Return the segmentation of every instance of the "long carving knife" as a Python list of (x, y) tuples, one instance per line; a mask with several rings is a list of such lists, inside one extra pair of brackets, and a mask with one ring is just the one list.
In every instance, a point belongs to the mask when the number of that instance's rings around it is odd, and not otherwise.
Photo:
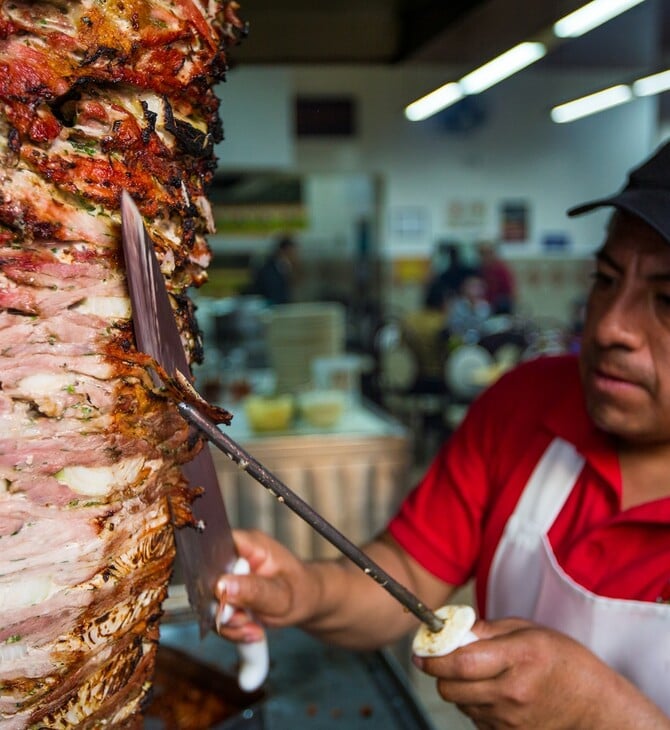
[[(198, 617), (201, 637), (216, 626), (218, 605), (213, 591), (217, 581), (223, 572), (244, 572), (245, 567), (238, 557), (209, 446), (205, 444), (195, 458), (181, 468), (190, 486), (204, 488), (202, 495), (193, 502), (192, 509), (197, 528), (185, 527), (175, 529), (178, 554), (182, 565), (188, 599)], [(191, 379), (189, 365), (160, 267), (140, 213), (129, 194), (123, 190), (121, 203), (122, 221), (122, 238), (137, 350), (149, 355), (172, 377), (179, 371), (187, 380)], [(238, 646), (241, 658), (239, 680), (242, 688), (249, 691), (257, 688), (264, 681), (268, 666), (268, 648), (265, 640)], [(157, 374), (153, 374), (156, 382), (160, 382)]]
[[(122, 213), (124, 220), (124, 249), (128, 250), (127, 266), (136, 335), (140, 332), (145, 333), (138, 341), (138, 348), (150, 355), (172, 376), (177, 370), (188, 376), (188, 365), (172, 361), (175, 351), (181, 352), (186, 363), (184, 352), (159, 266), (139, 213), (130, 196), (123, 192)], [(200, 430), (204, 437), (226, 455), (346, 556), (407, 609), (420, 619), (430, 632), (439, 633), (445, 629), (445, 621), (428, 608), (421, 600), (369, 558), (366, 554), (254, 458), (225, 434), (201, 410), (186, 402), (180, 402), (178, 407), (183, 417)], [(195, 596), (215, 582), (226, 562), (211, 563), (215, 570), (209, 581), (193, 588)], [(159, 304), (153, 301), (157, 291), (164, 302), (158, 312)], [(143, 279), (134, 274), (134, 267), (144, 272)], [(227, 527), (227, 521), (219, 517), (218, 524)], [(191, 575), (190, 580), (204, 580)], [(166, 341), (169, 331), (172, 344)], [(152, 309), (156, 310), (155, 314), (146, 316)], [(134, 286), (139, 289), (133, 293)]]

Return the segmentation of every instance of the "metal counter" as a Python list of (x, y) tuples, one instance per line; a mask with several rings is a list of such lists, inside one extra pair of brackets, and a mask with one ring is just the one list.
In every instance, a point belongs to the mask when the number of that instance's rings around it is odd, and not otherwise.
[[(421, 707), (399, 665), (388, 652), (354, 652), (327, 646), (296, 628), (269, 631), (271, 666), (263, 697), (238, 714), (215, 726), (214, 730), (432, 730), (433, 726)], [(166, 624), (161, 627), (161, 644), (187, 652), (199, 661), (232, 675), (235, 669), (236, 655), (234, 645), (210, 633), (201, 643), (195, 622), (180, 624)], [(152, 722), (145, 724), (146, 730), (159, 730), (160, 725)]]

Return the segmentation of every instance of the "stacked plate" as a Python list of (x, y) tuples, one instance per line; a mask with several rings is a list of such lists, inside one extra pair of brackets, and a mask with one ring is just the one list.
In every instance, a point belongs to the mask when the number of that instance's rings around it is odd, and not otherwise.
[(345, 316), (343, 306), (337, 303), (296, 303), (274, 307), (268, 317), (267, 328), (268, 358), (276, 376), (276, 389), (278, 393), (294, 392), (305, 388), (310, 384), (312, 363), (316, 358), (339, 355), (344, 351), (345, 339)]

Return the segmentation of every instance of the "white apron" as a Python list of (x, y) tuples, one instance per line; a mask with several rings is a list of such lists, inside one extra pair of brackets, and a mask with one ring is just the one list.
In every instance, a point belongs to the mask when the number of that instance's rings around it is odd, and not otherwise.
[(564, 572), (556, 560), (547, 538), (547, 534), (568, 497), (585, 462), (570, 443), (557, 438), (550, 445), (536, 466), (513, 513), (508, 522), (494, 556), (487, 587), (487, 619), (495, 619), (514, 616), (529, 619), (567, 634), (589, 648), (605, 662), (634, 683), (670, 716), (670, 605), (601, 597), (583, 588)]

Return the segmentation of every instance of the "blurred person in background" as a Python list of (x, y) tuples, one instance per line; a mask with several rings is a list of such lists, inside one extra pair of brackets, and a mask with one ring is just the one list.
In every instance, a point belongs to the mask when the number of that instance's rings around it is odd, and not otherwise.
[(465, 279), (475, 274), (476, 270), (464, 262), (461, 245), (454, 241), (444, 240), (437, 244), (433, 265), (433, 273), (428, 282), (424, 297), (424, 306), (428, 309), (444, 311), (451, 299), (458, 295)]
[(490, 242), (481, 242), (477, 247), (480, 261), (480, 274), (484, 282), (486, 298), (490, 305), (492, 314), (510, 314), (514, 312), (516, 292), (515, 278), (510, 268), (498, 255), (495, 245)]
[(270, 254), (253, 275), (252, 282), (245, 293), (263, 297), (270, 305), (285, 304), (293, 301), (293, 290), (297, 272), (299, 251), (297, 242), (289, 236), (282, 236), (276, 241)]
[(461, 285), (458, 296), (454, 297), (448, 307), (448, 311), (446, 324), (449, 335), (470, 341), (477, 341), (482, 327), (491, 314), (491, 307), (486, 298), (486, 287), (483, 279), (478, 276), (468, 276)]

